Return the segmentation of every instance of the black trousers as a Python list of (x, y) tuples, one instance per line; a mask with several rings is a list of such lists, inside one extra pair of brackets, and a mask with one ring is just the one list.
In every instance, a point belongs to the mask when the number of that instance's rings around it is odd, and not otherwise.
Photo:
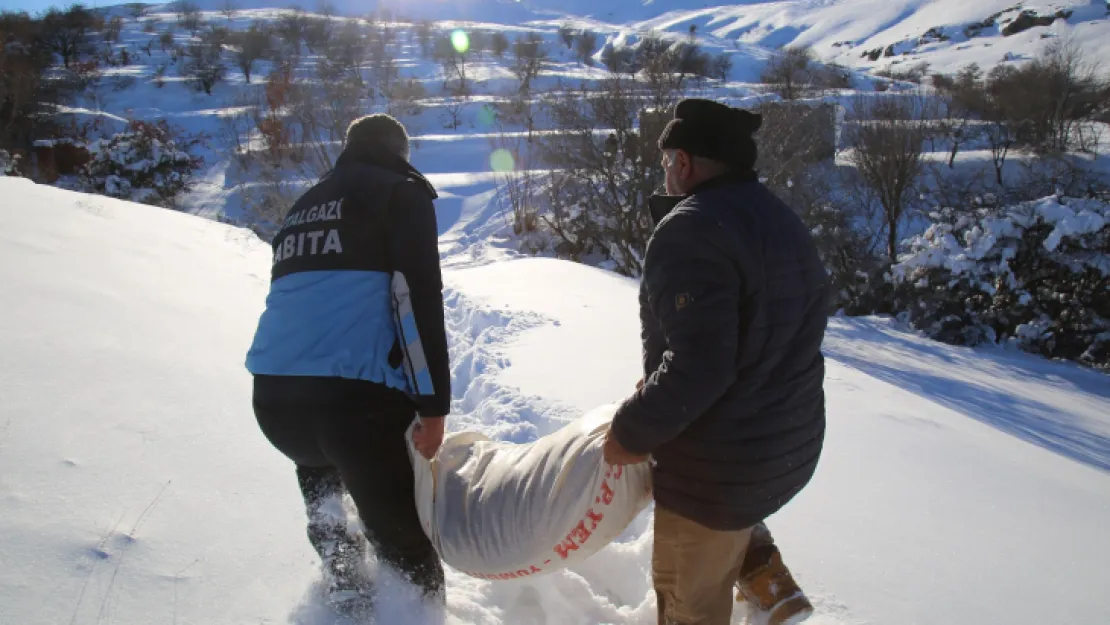
[(330, 498), (349, 491), (365, 527), (365, 536), (380, 560), (396, 568), (431, 597), (443, 598), (444, 573), (437, 553), (422, 529), (415, 506), (413, 474), (404, 433), (415, 417), (415, 408), (405, 395), (370, 382), (325, 378), (255, 376), (253, 408), (262, 431), (272, 444), (296, 464), (296, 473), (308, 513), (308, 538), (326, 565), (341, 579), (350, 569), (352, 559), (360, 555), (356, 542), (320, 507)]

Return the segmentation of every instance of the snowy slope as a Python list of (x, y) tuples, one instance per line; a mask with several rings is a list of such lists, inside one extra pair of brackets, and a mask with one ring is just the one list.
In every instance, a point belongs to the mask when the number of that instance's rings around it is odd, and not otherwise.
[[(1105, 0), (850, 0), (744, 0), (728, 3), (699, 0), (612, 0), (600, 3), (593, 0), (380, 0), (368, 2), (341, 0), (333, 3), (343, 15), (362, 15), (379, 8), (415, 18), (508, 24), (555, 25), (564, 22), (606, 33), (655, 30), (685, 34), (692, 23), (703, 33), (726, 41), (772, 48), (797, 44), (813, 45), (823, 59), (851, 66), (885, 66), (892, 63), (928, 61), (937, 71), (952, 71), (972, 60), (988, 67), (1007, 60), (1030, 58), (1042, 44), (1042, 37), (1072, 37), (1094, 59), (1110, 56), (1110, 11)], [(1007, 37), (1000, 32), (1025, 9), (1044, 17), (1063, 11), (1070, 13), (1066, 18)], [(863, 58), (862, 53), (877, 49), (881, 51), (894, 44), (897, 57), (882, 57), (877, 63)], [(266, 8), (274, 6), (273, 0), (244, 0), (243, 7)], [(203, 0), (200, 6), (217, 11), (224, 0)], [(984, 25), (969, 38), (964, 28), (977, 24)], [(944, 42), (926, 34), (931, 31), (944, 35)]]
[[(441, 34), (453, 29), (501, 31), (513, 38), (524, 32), (541, 32), (551, 55), (534, 87), (539, 91), (606, 78), (606, 69), (581, 65), (558, 40), (557, 29), (563, 23), (599, 33), (599, 46), (634, 43), (647, 31), (655, 29), (677, 39), (686, 36), (691, 25), (697, 25), (697, 41), (708, 54), (730, 54), (734, 67), (727, 81), (710, 81), (687, 94), (726, 100), (734, 104), (750, 104), (760, 98), (759, 75), (776, 48), (789, 44), (812, 44), (824, 61), (835, 61), (862, 71), (930, 63), (932, 71), (954, 71), (973, 61), (986, 68), (1034, 57), (1048, 41), (1074, 37), (1090, 60), (1110, 58), (1110, 25), (1104, 0), (1038, 0), (1023, 6), (1045, 16), (1066, 9), (1072, 16), (1006, 38), (999, 31), (1020, 13), (1011, 0), (802, 0), (748, 1), (730, 4), (692, 0), (617, 0), (601, 3), (585, 0), (382, 0), (399, 15), (436, 19)], [(206, 160), (193, 190), (180, 199), (180, 207), (197, 214), (240, 219), (243, 196), (258, 181), (256, 172), (242, 172), (231, 159), (226, 120), (242, 110), (243, 97), (258, 89), (273, 67), (269, 61), (259, 61), (250, 85), (225, 50), (229, 73), (208, 96), (190, 89), (183, 78), (184, 62), (173, 62), (172, 46), (163, 52), (156, 39), (172, 28), (175, 45), (186, 46), (191, 40), (169, 5), (154, 5), (146, 16), (137, 19), (118, 7), (111, 10), (125, 18), (120, 42), (114, 49), (128, 49), (130, 66), (104, 67), (104, 79), (63, 110), (62, 124), (101, 122), (92, 135), (119, 131), (129, 119), (164, 120), (191, 133), (205, 133), (208, 145), (196, 152)], [(403, 35), (397, 61), (402, 78), (420, 81), (428, 91), (422, 113), (402, 119), (420, 144), (414, 154), (415, 165), (431, 174), (445, 201), (445, 213), (456, 216), (465, 200), (494, 188), (489, 146), (501, 129), (490, 105), (518, 90), (507, 64), (486, 54), (472, 58), (469, 70), (476, 93), (463, 112), (459, 128), (449, 128), (442, 68), (420, 54), (419, 47)], [(273, 0), (245, 0), (231, 21), (216, 11), (223, 0), (205, 0), (205, 22), (242, 31), (255, 20), (274, 21), (285, 12)], [(381, 3), (340, 1), (334, 4), (345, 14), (364, 16)], [(319, 57), (306, 51), (296, 72), (303, 77), (311, 76)], [(970, 39), (964, 29), (997, 14), (992, 26), (980, 28)], [(362, 103), (364, 113), (385, 111), (381, 100)], [(959, 158), (981, 165), (983, 155), (965, 152)], [(854, 81), (861, 89), (870, 89), (868, 79)], [(924, 37), (928, 32), (940, 33), (946, 40)], [(159, 88), (158, 70), (165, 71), (165, 83)], [(503, 129), (511, 133), (523, 128), (509, 124)], [(303, 3), (309, 11), (320, 8), (316, 3)], [(876, 61), (865, 53), (880, 51)], [(290, 170), (288, 180), (299, 179)]]
[[(33, 185), (23, 180), (0, 179), (0, 293), (0, 390), (0, 623), (334, 623), (314, 599), (315, 562), (303, 534), (303, 516), (290, 465), (256, 432), (242, 360), (266, 291), (269, 251), (249, 233), (186, 215)], [(953, 348), (924, 341), (877, 319), (832, 319), (827, 344), (830, 424), (826, 452), (813, 484), (770, 522), (790, 563), (819, 606), (815, 625), (859, 623), (1053, 625), (1107, 622), (1110, 507), (1110, 385), (1104, 375), (1019, 354)], [(472, 257), (460, 243), (499, 215), (471, 200), (445, 232), (447, 308), (455, 383), (453, 429), (475, 429), (505, 440), (529, 441), (585, 409), (624, 397), (639, 374), (634, 282), (598, 270), (552, 259), (517, 259), (505, 251)], [(649, 581), (649, 512), (619, 542), (575, 571), (533, 580), (490, 583), (448, 572), (450, 624), (649, 624), (655, 617)], [(414, 612), (404, 588), (390, 585), (379, 623), (421, 624), (442, 620)]]

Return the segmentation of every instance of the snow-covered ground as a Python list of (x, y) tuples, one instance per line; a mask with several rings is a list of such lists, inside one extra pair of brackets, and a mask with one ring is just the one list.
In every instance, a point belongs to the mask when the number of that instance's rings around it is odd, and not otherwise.
[[(250, 407), (250, 378), (241, 364), (266, 293), (269, 248), (245, 231), (179, 213), (45, 187), (17, 179), (0, 179), (0, 293), (0, 390), (0, 623), (293, 623), (321, 625), (339, 622), (315, 600), (316, 560), (303, 534), (303, 513), (291, 465), (258, 433)], [(825, 453), (813, 484), (770, 522), (790, 565), (817, 603), (816, 625), (872, 623), (1052, 625), (1104, 623), (1110, 619), (1106, 562), (1110, 560), (1110, 381), (1102, 374), (1009, 351), (953, 348), (925, 340), (882, 319), (832, 319), (826, 344), (829, 427)], [(450, 428), (483, 431), (501, 440), (530, 441), (587, 409), (623, 398), (640, 374), (635, 282), (596, 269), (557, 260), (520, 258), (481, 234), (495, 230), (501, 216), (474, 198), (464, 201), (442, 236), (455, 398)], [(617, 542), (577, 569), (526, 581), (483, 582), (450, 570), (448, 624), (652, 624), (649, 510)], [(422, 625), (443, 620), (414, 610), (406, 590), (390, 581), (378, 624)]]
[[(0, 495), (0, 624), (292, 623), (322, 625), (336, 622), (315, 598), (316, 558), (304, 537), (302, 505), (290, 465), (258, 432), (250, 408), (250, 380), (242, 364), (267, 287), (271, 254), (253, 234), (197, 217), (0, 178)], [(899, 624), (1087, 625), (1110, 622), (1110, 538), (1110, 377), (1006, 350), (970, 350), (936, 344), (882, 319), (831, 319), (826, 343), (830, 423), (826, 451), (813, 484), (770, 522), (791, 566), (818, 606), (814, 625)], [(409, 44), (398, 61), (403, 77), (423, 81), (430, 91), (423, 114), (405, 119), (417, 140), (413, 160), (436, 186), (456, 401), (450, 425), (518, 443), (536, 439), (590, 408), (622, 399), (640, 375), (635, 281), (561, 260), (523, 258), (513, 251), (489, 158), (498, 129), (482, 104), (516, 89), (503, 63), (485, 56), (472, 64), (478, 92), (457, 129), (445, 128), (441, 70)], [(733, 54), (735, 67), (728, 81), (708, 83), (704, 94), (737, 103), (758, 95), (754, 81), (775, 47), (811, 43), (822, 57), (861, 70), (928, 62), (941, 71), (1031, 58), (1047, 39), (1073, 37), (1092, 59), (1110, 56), (1110, 30), (1105, 0), (1063, 0), (1025, 4), (1042, 16), (1068, 8), (1070, 17), (1008, 37), (999, 33), (1013, 0), (789, 0), (718, 5), (697, 0), (384, 0), (336, 4), (352, 16), (386, 5), (409, 16), (459, 20), (438, 27), (543, 32), (552, 55), (536, 88), (602, 78), (605, 70), (580, 66), (556, 38), (561, 23), (598, 31), (602, 42), (628, 41), (653, 28), (681, 38), (693, 23), (707, 52)], [(618, 542), (578, 569), (528, 581), (485, 582), (448, 572), (450, 625), (644, 625), (654, 622), (648, 511)], [(101, 87), (67, 109), (77, 121), (104, 119), (106, 131), (130, 118), (159, 119), (212, 136), (200, 185), (182, 203), (192, 213), (235, 216), (244, 184), (219, 139), (222, 120), (249, 85), (236, 69), (208, 96), (188, 90), (171, 65), (164, 88), (155, 86), (155, 69), (169, 59), (155, 41), (151, 55), (133, 53), (134, 65), (110, 69)], [(422, 625), (438, 619), (415, 610), (408, 590), (391, 581), (378, 624)], [(125, 24), (121, 41), (135, 51), (176, 20), (168, 6)], [(270, 0), (241, 0), (232, 29), (278, 16)], [(208, 21), (226, 25), (218, 0), (202, 0)], [(964, 28), (1002, 11), (996, 23), (968, 38)], [(862, 53), (892, 46), (895, 55), (873, 61)], [(959, 163), (974, 166), (984, 155), (969, 150)], [(921, 37), (934, 28), (947, 39)]]

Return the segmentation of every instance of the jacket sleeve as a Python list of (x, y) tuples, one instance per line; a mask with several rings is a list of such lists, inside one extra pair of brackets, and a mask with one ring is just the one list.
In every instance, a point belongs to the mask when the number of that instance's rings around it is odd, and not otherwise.
[(612, 426), (615, 439), (630, 452), (646, 455), (676, 437), (720, 399), (734, 383), (739, 336), (739, 300), (743, 280), (735, 263), (722, 247), (719, 230), (690, 213), (676, 213), (658, 228), (646, 254), (643, 279), (651, 314), (659, 323), (666, 345), (661, 364), (646, 378), (644, 386), (618, 408)]
[(431, 378), (434, 395), (416, 395), (417, 413), (423, 417), (445, 416), (450, 412), (451, 396), (451, 380), (444, 317), (443, 290), (438, 245), (438, 231), (434, 206), (431, 198), (415, 184), (405, 182), (395, 186), (390, 203), (390, 221), (389, 252), (393, 269), (403, 274), (408, 284), (413, 313)]

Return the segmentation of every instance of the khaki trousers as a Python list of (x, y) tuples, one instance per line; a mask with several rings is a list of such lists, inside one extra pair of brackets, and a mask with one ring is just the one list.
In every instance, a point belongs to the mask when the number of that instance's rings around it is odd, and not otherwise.
[(652, 561), (654, 586), (658, 599), (658, 625), (729, 625), (734, 603), (735, 589), (753, 532), (752, 528), (736, 531), (719, 531), (710, 529), (656, 505), (655, 512), (653, 557)]

